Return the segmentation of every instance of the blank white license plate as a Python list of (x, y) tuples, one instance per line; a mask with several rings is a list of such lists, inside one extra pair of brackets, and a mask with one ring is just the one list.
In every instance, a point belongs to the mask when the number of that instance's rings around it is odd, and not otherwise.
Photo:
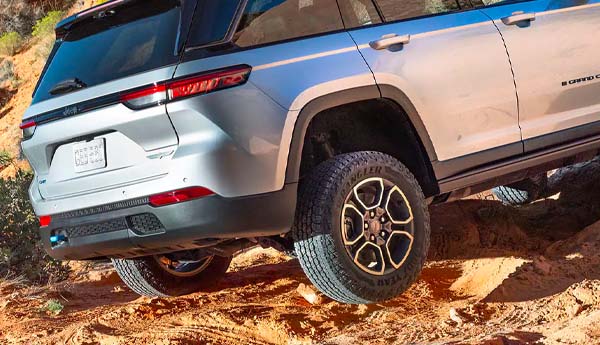
[(79, 143), (73, 146), (74, 164), (74, 168), (75, 172), (79, 173), (102, 168), (106, 167), (106, 162), (105, 139), (101, 138), (102, 139), (95, 139), (91, 141)]

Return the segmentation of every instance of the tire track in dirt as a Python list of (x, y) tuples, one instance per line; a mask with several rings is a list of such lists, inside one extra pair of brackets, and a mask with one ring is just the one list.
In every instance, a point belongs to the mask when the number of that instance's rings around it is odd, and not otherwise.
[[(217, 290), (171, 299), (140, 298), (128, 291), (111, 270), (87, 271), (79, 278), (65, 285), (58, 284), (28, 300), (24, 292), (14, 291), (7, 307), (0, 311), (0, 342), (11, 344), (31, 343), (40, 344), (81, 344), (94, 343), (121, 344), (174, 343), (287, 344), (291, 342), (362, 344), (448, 343), (461, 344), (525, 344), (566, 338), (573, 343), (600, 343), (600, 331), (592, 325), (600, 322), (600, 222), (583, 230), (574, 228), (556, 233), (549, 230), (564, 223), (552, 222), (551, 216), (568, 214), (567, 208), (558, 213), (556, 203), (544, 201), (528, 208), (510, 209), (495, 202), (471, 200), (432, 207), (433, 230), (432, 243), (444, 242), (443, 246), (433, 247), (430, 258), (418, 282), (402, 295), (388, 302), (367, 306), (348, 306), (328, 300), (319, 305), (310, 305), (295, 292), (299, 283), (309, 283), (296, 262), (272, 250), (254, 249), (235, 258), (230, 272)], [(57, 316), (44, 315), (38, 309), (49, 297), (64, 300), (65, 310)], [(549, 210), (546, 222), (531, 222), (528, 209), (538, 215), (544, 206)], [(460, 326), (448, 316), (453, 308), (462, 320)], [(562, 329), (570, 331), (566, 337)]]

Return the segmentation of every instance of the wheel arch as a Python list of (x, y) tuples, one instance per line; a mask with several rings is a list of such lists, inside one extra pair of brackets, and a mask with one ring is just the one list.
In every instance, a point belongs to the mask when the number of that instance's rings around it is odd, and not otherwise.
[(301, 167), (307, 132), (313, 120), (326, 111), (339, 107), (361, 102), (376, 101), (388, 102), (397, 108), (396, 116), (404, 116), (410, 125), (412, 133), (416, 139), (424, 166), (424, 170), (428, 176), (416, 176), (421, 181), (428, 181), (429, 186), (423, 186), (424, 190), (429, 197), (439, 193), (439, 189), (433, 168), (433, 163), (438, 160), (432, 142), (416, 109), (405, 93), (393, 86), (387, 85), (369, 85), (342, 90), (321, 96), (310, 101), (300, 111), (293, 129), (285, 178), (285, 183), (297, 183), (301, 177)]

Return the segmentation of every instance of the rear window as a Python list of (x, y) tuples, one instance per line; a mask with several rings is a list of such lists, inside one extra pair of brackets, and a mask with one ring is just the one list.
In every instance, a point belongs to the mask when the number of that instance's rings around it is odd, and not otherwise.
[(181, 14), (181, 2), (177, 0), (152, 0), (130, 2), (89, 19), (75, 24), (66, 35), (55, 43), (54, 51), (33, 98), (33, 104), (54, 97), (50, 92), (58, 83), (75, 78), (88, 87), (176, 63), (178, 59), (176, 50)]

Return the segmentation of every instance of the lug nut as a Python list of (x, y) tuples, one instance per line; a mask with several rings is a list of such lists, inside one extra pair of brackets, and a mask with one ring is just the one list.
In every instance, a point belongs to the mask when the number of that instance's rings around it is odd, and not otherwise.
[(380, 219), (381, 222), (385, 222), (386, 221), (385, 217), (382, 216)]
[(370, 239), (371, 241), (375, 241), (375, 236), (373, 235), (371, 235)]
[(375, 212), (371, 211), (370, 215), (372, 218), (375, 217)]
[(365, 221), (364, 228), (367, 229), (369, 228), (369, 224), (366, 222)]

